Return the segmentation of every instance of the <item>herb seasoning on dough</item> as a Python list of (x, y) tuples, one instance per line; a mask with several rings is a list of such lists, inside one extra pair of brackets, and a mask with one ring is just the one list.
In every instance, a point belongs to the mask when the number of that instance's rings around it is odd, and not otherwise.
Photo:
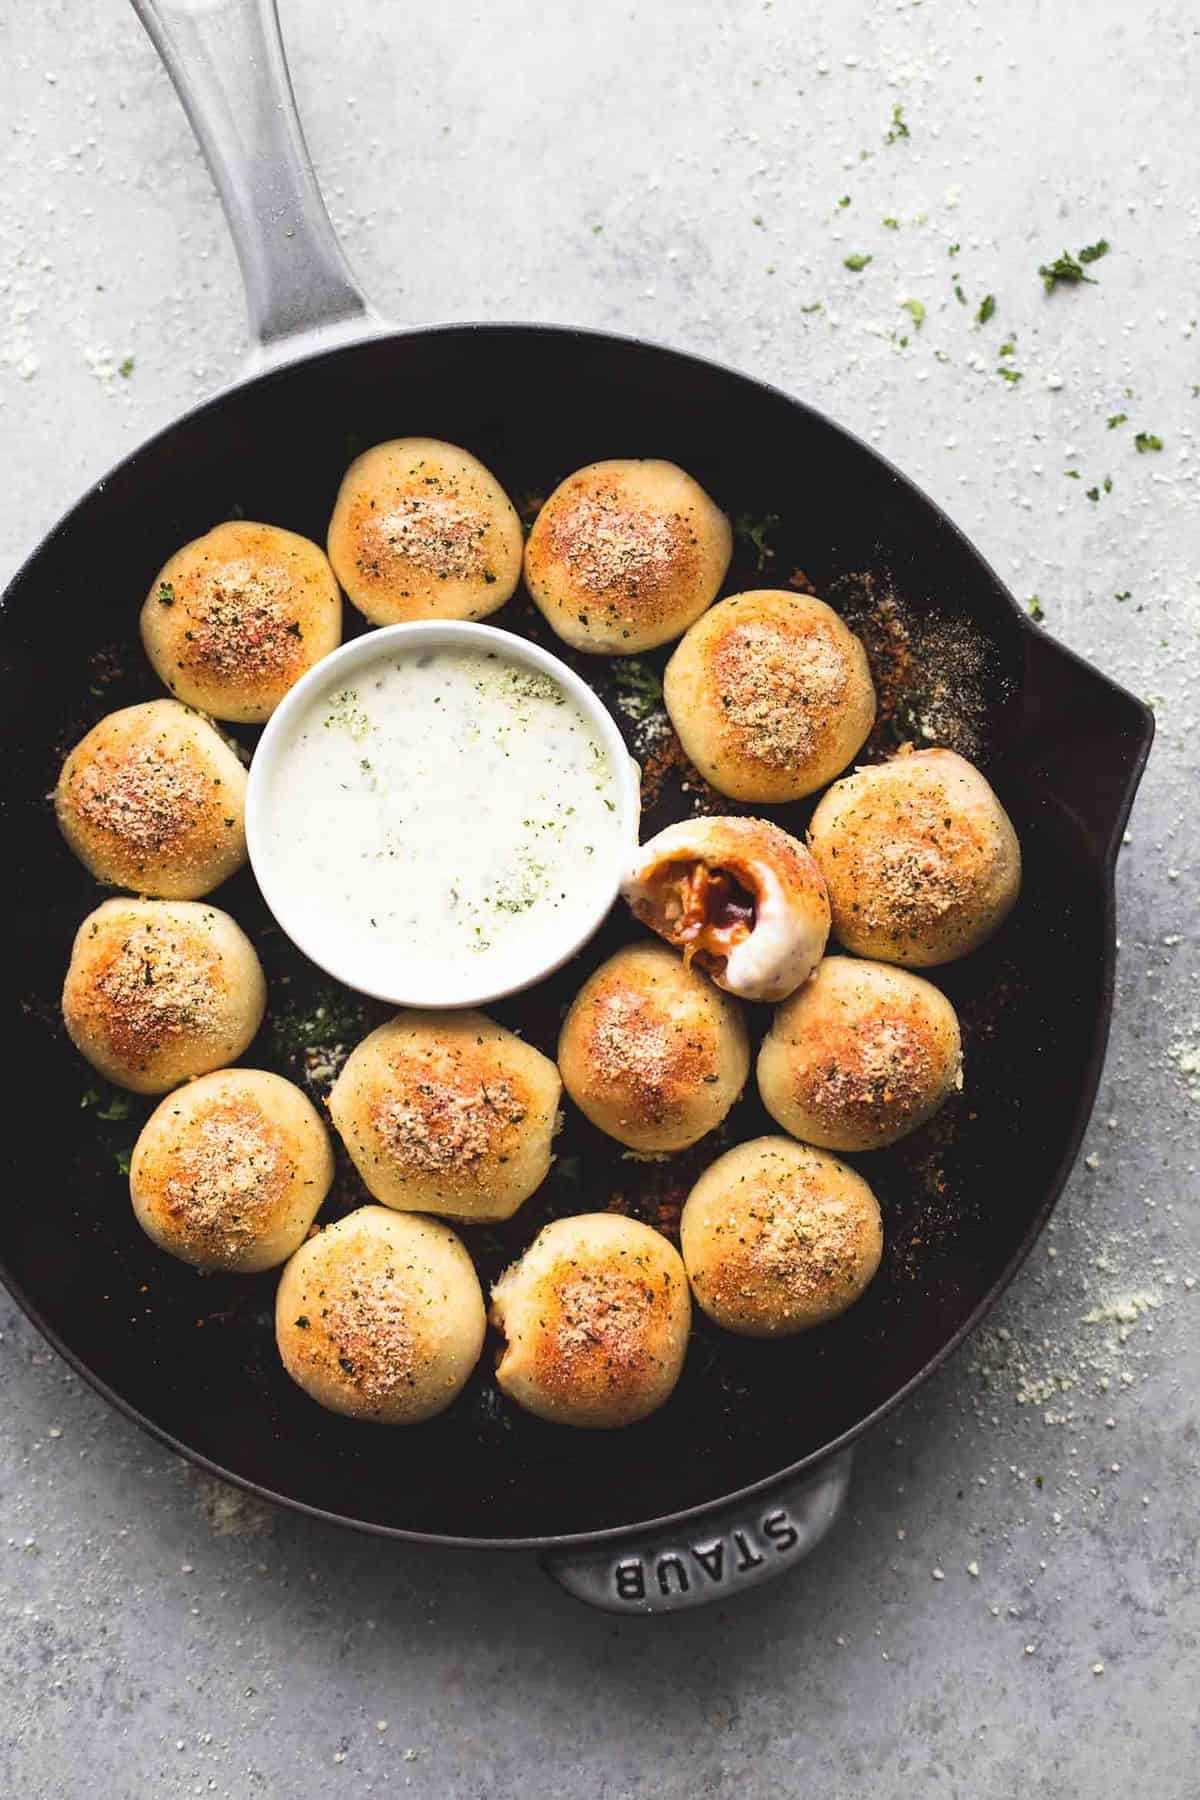
[(622, 852), (620, 798), (607, 752), (577, 704), (553, 678), (493, 653), (443, 650), (401, 653), (317, 691), (294, 722), (266, 794), (266, 815), (274, 862), (315, 935), (335, 924), (379, 982), (443, 998), (545, 960), (555, 942), (566, 951), (585, 922), (596, 881)]

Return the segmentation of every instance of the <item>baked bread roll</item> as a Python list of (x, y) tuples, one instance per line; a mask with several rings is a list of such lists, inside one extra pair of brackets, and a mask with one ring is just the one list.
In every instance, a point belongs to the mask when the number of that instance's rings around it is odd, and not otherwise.
[(141, 894), (168, 899), (196, 899), (208, 893), (244, 865), (247, 856), (244, 822), (246, 771), (232, 748), (208, 720), (175, 701), (164, 699), (122, 709), (105, 717), (75, 746), (63, 765), (55, 793), (56, 817), (68, 845), (98, 881)]
[(830, 910), (823, 876), (805, 846), (769, 821), (732, 817), (697, 817), (670, 826), (641, 847), (622, 890), (635, 916), (694, 961), (724, 990), (750, 1000), (782, 1000), (810, 976), (823, 954), (830, 927)]
[(784, 1336), (831, 1321), (858, 1299), (878, 1270), (883, 1244), (880, 1209), (869, 1187), (857, 1173), (824, 1151), (780, 1137), (763, 1137), (730, 1150), (707, 1169), (687, 1197), (680, 1223), (682, 1254), (695, 1300), (716, 1323), (737, 1334), (765, 1338)]
[(690, 1328), (690, 1302), (683, 1264), (670, 1242), (647, 1226), (621, 1215), (602, 1213), (562, 1218), (545, 1227), (522, 1257), (493, 1287), (491, 1319), (507, 1341), (496, 1370), (499, 1388), (524, 1409), (552, 1422), (596, 1429), (620, 1427), (642, 1419), (662, 1405), (674, 1389), (683, 1366)]
[(160, 680), (176, 698), (221, 720), (251, 724), (265, 722), (294, 683), (341, 642), (342, 600), (330, 566), (318, 544), (280, 527), (240, 520), (222, 523), (176, 552), (160, 570), (141, 610), (141, 632), (145, 650)]
[(745, 1026), (736, 1002), (719, 992), (707, 978), (664, 945), (644, 941), (619, 950), (592, 974), (568, 1010), (559, 1040), (558, 1064), (567, 1092), (593, 1124), (623, 1144), (644, 1153), (682, 1150), (718, 1126), (740, 1095), (749, 1071), (749, 1049)]
[(764, 1106), (785, 1130), (802, 1141), (837, 1151), (868, 1151), (894, 1143), (924, 1124), (962, 1082), (962, 1048), (957, 1016), (949, 1000), (930, 982), (897, 967), (855, 958), (828, 955), (809, 980), (779, 1008), (758, 1055), (757, 1080)]
[(596, 654), (632, 655), (677, 638), (713, 601), (727, 570), (733, 545), (728, 519), (693, 478), (672, 463), (649, 459), (618, 459), (591, 464), (566, 478), (552, 493), (537, 516), (525, 549), (525, 579), (532, 597), (555, 632), (575, 649)]
[(492, 473), (467, 450), (435, 439), (410, 436), (378, 444), (355, 459), (343, 478), (328, 530), (328, 557), (350, 601), (375, 625), (434, 619), (479, 620), (501, 607), (512, 595), (520, 577), (523, 548), (522, 525), (510, 500)]
[(814, 793), (852, 762), (873, 728), (876, 706), (874, 687), (863, 645), (829, 606), (812, 596), (787, 591), (759, 590), (731, 596), (709, 610), (691, 627), (669, 661), (663, 683), (664, 702), (680, 742), (693, 764), (718, 791), (739, 801), (779, 804)]
[(964, 956), (990, 938), (1014, 907), (1020, 891), (1021, 853), (1015, 830), (998, 798), (980, 771), (952, 750), (904, 750), (887, 762), (863, 767), (836, 784), (822, 797), (809, 826), (809, 845), (828, 883), (835, 933), (843, 947), (857, 954), (911, 967), (935, 966)]
[(440, 1221), (366, 1205), (310, 1238), (290, 1259), (280, 1280), (275, 1307), (276, 1341), (286, 1372), (310, 1397), (329, 1410), (359, 1420), (392, 1425), (417, 1424), (445, 1410), (460, 1393), (480, 1356), (486, 1324), (482, 1293), (470, 1258), (458, 1237)]
[(481, 1013), (404, 1010), (369, 1035), (350, 1055), (329, 1096), (330, 1115), (371, 1195), (385, 1205), (402, 1210), (440, 1214), (463, 1220), (509, 1219), (548, 1174), (561, 1089), (558, 1069), (539, 1051)]

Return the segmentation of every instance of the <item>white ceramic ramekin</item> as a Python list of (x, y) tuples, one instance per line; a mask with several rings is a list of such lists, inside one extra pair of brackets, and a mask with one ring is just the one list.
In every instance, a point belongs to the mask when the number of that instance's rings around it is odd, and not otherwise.
[[(250, 862), (266, 903), (284, 932), (309, 959), (346, 986), (398, 1005), (445, 1008), (480, 1006), (535, 984), (568, 960), (592, 937), (612, 907), (638, 839), (641, 779), (613, 718), (590, 687), (559, 659), (526, 639), (490, 626), (462, 621), (430, 621), (381, 627), (353, 639), (316, 664), (291, 689), (267, 723), (253, 755), (246, 798), (246, 831)], [(551, 677), (578, 703), (608, 755), (617, 789), (622, 828), (610, 867), (588, 865), (593, 892), (580, 929), (567, 941), (548, 939), (544, 957), (507, 970), (501, 985), (478, 981), (481, 972), (464, 967), (462, 981), (451, 989), (431, 987), (416, 966), (404, 976), (405, 991), (399, 991), (400, 974), (389, 978), (357, 944), (345, 941), (333, 919), (315, 929), (310, 909), (299, 908), (271, 853), (275, 825), (268, 818), (271, 779), (287, 752), (290, 727), (315, 693), (333, 681), (359, 677), (375, 663), (415, 649), (488, 652)]]

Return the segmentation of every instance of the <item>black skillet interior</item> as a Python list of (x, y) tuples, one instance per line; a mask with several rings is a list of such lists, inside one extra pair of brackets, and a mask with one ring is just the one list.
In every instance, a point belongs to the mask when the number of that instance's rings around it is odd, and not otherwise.
[[(1108, 844), (1149, 735), (1138, 704), (1022, 627), (994, 576), (937, 510), (873, 454), (813, 412), (740, 376), (657, 349), (554, 329), (462, 327), (354, 346), (271, 376), (200, 409), (136, 454), (82, 502), (17, 578), (0, 629), (6, 788), (4, 823), (14, 998), (22, 1013), (10, 1072), (8, 1144), (14, 1165), (0, 1219), (0, 1253), (13, 1287), (79, 1365), (149, 1423), (230, 1473), (276, 1495), (371, 1527), (500, 1542), (624, 1527), (714, 1500), (819, 1453), (886, 1405), (927, 1367), (1003, 1279), (1047, 1208), (1086, 1119), (1103, 1045), (1111, 985)], [(322, 540), (340, 474), (358, 448), (399, 433), (429, 433), (469, 445), (525, 503), (582, 463), (612, 454), (678, 459), (744, 524), (727, 588), (810, 582), (866, 631), (886, 707), (875, 752), (904, 737), (955, 743), (984, 764), (1014, 816), (1026, 853), (1025, 895), (1012, 921), (986, 950), (937, 974), (964, 1017), (967, 1092), (923, 1133), (891, 1152), (859, 1159), (886, 1209), (887, 1250), (879, 1279), (842, 1322), (789, 1343), (759, 1346), (698, 1323), (682, 1385), (666, 1408), (643, 1426), (597, 1436), (540, 1425), (497, 1397), (490, 1347), (465, 1394), (444, 1417), (407, 1433), (353, 1425), (324, 1414), (285, 1379), (270, 1331), (274, 1277), (203, 1279), (157, 1252), (133, 1225), (121, 1163), (152, 1103), (135, 1099), (129, 1117), (69, 1047), (58, 1020), (58, 995), (74, 928), (101, 896), (59, 841), (48, 799), (63, 752), (101, 714), (157, 692), (137, 641), (137, 609), (158, 566), (179, 544), (232, 514), (265, 519)], [(719, 1135), (667, 1165), (631, 1161), (569, 1109), (552, 1178), (509, 1226), (468, 1233), (486, 1281), (554, 1214), (618, 1205), (671, 1231), (690, 1179), (721, 1147), (771, 1128), (751, 1087)], [(268, 1022), (245, 1060), (323, 1087), (327, 1060), (304, 1046), (351, 1042), (385, 1010), (337, 992), (281, 937), (246, 872), (216, 894), (258, 943), (271, 983)], [(608, 665), (573, 659), (613, 702), (650, 778), (646, 834), (694, 806), (730, 810), (682, 771), (654, 721), (638, 722), (643, 691), (615, 693)], [(562, 1009), (585, 972), (636, 928), (618, 912), (580, 960), (542, 989), (493, 1009), (552, 1055)], [(557, 645), (522, 595), (492, 621)], [(344, 1163), (325, 1218), (364, 1197)], [(809, 808), (775, 813), (795, 831)]]

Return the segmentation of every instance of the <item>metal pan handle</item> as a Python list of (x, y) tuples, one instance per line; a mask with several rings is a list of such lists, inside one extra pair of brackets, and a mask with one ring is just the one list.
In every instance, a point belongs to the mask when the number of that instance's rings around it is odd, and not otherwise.
[(830, 1530), (843, 1508), (851, 1475), (852, 1451), (846, 1450), (822, 1465), (818, 1472), (772, 1487), (761, 1496), (708, 1513), (692, 1523), (589, 1548), (552, 1550), (542, 1553), (542, 1568), (568, 1592), (592, 1606), (614, 1613), (650, 1615), (683, 1611), (731, 1598), (788, 1571), (807, 1555)]
[(167, 68), (205, 156), (223, 206), (241, 266), (253, 346), (248, 374), (342, 339), (372, 335), (385, 327), (363, 294), (341, 251), (317, 184), (299, 120), (281, 37), (275, 0), (131, 0)]
[(1098, 672), (1048, 633), (1030, 627), (1026, 633), (1022, 778), (1031, 791), (1058, 795), (1073, 817), (1087, 851), (1098, 868), (1111, 870), (1154, 736), (1154, 715), (1142, 701)]

